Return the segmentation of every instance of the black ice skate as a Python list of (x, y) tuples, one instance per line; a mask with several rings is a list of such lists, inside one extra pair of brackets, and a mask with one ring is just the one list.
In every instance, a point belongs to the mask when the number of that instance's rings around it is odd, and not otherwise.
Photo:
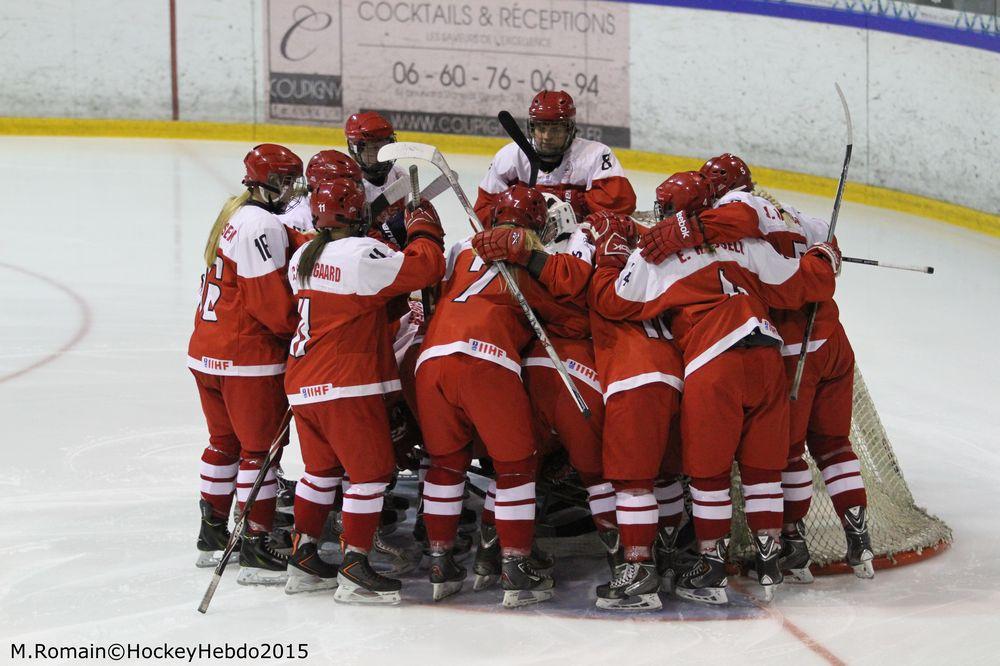
[(467, 574), (466, 569), (456, 563), (451, 552), (432, 552), (429, 557), (429, 579), (432, 584), (434, 601), (439, 601), (460, 591)]
[[(195, 565), (200, 568), (215, 568), (219, 563), (222, 553), (226, 549), (230, 537), (230, 533), (227, 526), (229, 517), (219, 518), (214, 516), (212, 505), (205, 500), (200, 500), (199, 504), (201, 515), (200, 529), (197, 543), (198, 557)], [(231, 563), (238, 555), (234, 552), (230, 559)]]
[(528, 557), (532, 567), (535, 571), (544, 576), (550, 577), (555, 564), (554, 557), (549, 553), (543, 550), (535, 543), (533, 543), (531, 551)]
[(239, 559), (240, 569), (237, 582), (242, 585), (274, 585), (285, 584), (288, 576), (287, 569), (288, 558), (274, 549), (268, 536), (263, 534), (243, 536), (241, 546)]
[(475, 578), (473, 587), (474, 591), (480, 591), (488, 588), (499, 580), (501, 572), (501, 559), (499, 542), (495, 526), (491, 525), (483, 525), (480, 529), (480, 541), (475, 556), (473, 567)]
[(285, 508), (289, 509), (293, 506), (296, 486), (296, 481), (284, 477), (283, 472), (279, 466), (276, 472), (277, 491), (276, 489), (276, 505), (278, 509)]
[(399, 580), (382, 576), (372, 568), (365, 553), (348, 550), (344, 556), (338, 575), (338, 587), (333, 597), (337, 602), (353, 604), (394, 605), (400, 603), (401, 599), (400, 591), (403, 584)]
[(310, 592), (337, 588), (338, 567), (322, 560), (319, 555), (317, 541), (308, 535), (292, 533), (293, 549), (288, 561), (288, 577), (285, 587), (285, 594), (295, 594), (303, 592)]
[(660, 578), (661, 590), (668, 593), (672, 590), (675, 579), (680, 569), (679, 562), (680, 558), (677, 547), (677, 541), (680, 531), (678, 527), (672, 526), (665, 526), (658, 529), (653, 551), (657, 572)]
[(644, 562), (625, 562), (617, 566), (614, 575), (609, 583), (598, 586), (596, 604), (598, 608), (609, 610), (629, 611), (656, 610), (662, 608), (662, 603), (657, 593), (660, 588), (660, 577), (657, 572), (656, 565), (651, 561)]
[(814, 582), (814, 577), (810, 569), (811, 560), (809, 550), (805, 538), (805, 529), (803, 521), (799, 521), (794, 532), (782, 534), (782, 547), (779, 559), (779, 565), (786, 578), (786, 582), (797, 584), (808, 584)]
[(606, 551), (606, 558), (609, 568), (610, 574), (610, 578), (614, 578), (617, 568), (625, 562), (623, 549), (621, 548), (620, 533), (617, 527), (603, 531), (599, 531), (598, 535)]
[(388, 559), (389, 569), (384, 572), (392, 576), (399, 575), (411, 571), (416, 566), (416, 562), (404, 548), (389, 543), (385, 538), (385, 533), (381, 527), (376, 532), (373, 538), (373, 550)]
[(766, 534), (753, 534), (753, 541), (755, 556), (755, 569), (758, 581), (762, 588), (763, 601), (770, 602), (773, 598), (776, 587), (784, 581), (779, 561), (781, 550), (780, 540)]
[(846, 563), (851, 566), (857, 578), (868, 579), (874, 578), (874, 568), (873, 563), (874, 557), (867, 525), (866, 508), (858, 506), (850, 508), (846, 511), (843, 517), (847, 546)]
[(542, 575), (532, 568), (530, 558), (526, 556), (509, 556), (501, 558), (501, 585), (504, 590), (503, 607), (514, 608), (549, 600), (553, 595), (552, 590), (554, 583), (552, 579)]
[(728, 582), (725, 561), (728, 553), (729, 543), (729, 537), (724, 537), (716, 542), (714, 550), (709, 553), (702, 553), (689, 569), (682, 572), (677, 578), (674, 588), (674, 592), (678, 597), (694, 601), (713, 604), (726, 604), (728, 600), (726, 589)]

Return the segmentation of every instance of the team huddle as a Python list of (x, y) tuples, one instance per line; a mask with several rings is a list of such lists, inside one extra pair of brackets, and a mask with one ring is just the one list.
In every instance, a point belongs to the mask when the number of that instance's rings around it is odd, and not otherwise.
[[(421, 542), (435, 601), (459, 593), (469, 572), (461, 562), (475, 548), (471, 566), (477, 592), (500, 583), (506, 608), (541, 602), (552, 598), (554, 558), (535, 545), (536, 487), (541, 457), (562, 449), (586, 496), (594, 528), (607, 551), (607, 581), (596, 588), (596, 605), (609, 611), (660, 609), (660, 590), (694, 601), (725, 604), (734, 462), (755, 553), (748, 571), (768, 600), (781, 582), (812, 582), (803, 524), (813, 492), (805, 451), (815, 460), (847, 537), (846, 561), (860, 578), (873, 577), (865, 486), (849, 439), (855, 359), (832, 298), (842, 258), (826, 221), (801, 213), (756, 188), (744, 160), (728, 153), (709, 159), (699, 171), (677, 172), (658, 185), (652, 225), (635, 214), (636, 194), (610, 148), (576, 136), (574, 100), (563, 91), (543, 91), (532, 100), (527, 128), (535, 159), (511, 142), (497, 153), (479, 187), (474, 211), (483, 230), (453, 243), (428, 197), (394, 195), (407, 172), (377, 154), (397, 139), (390, 123), (375, 112), (354, 114), (344, 126), (350, 155), (325, 149), (304, 162), (284, 146), (263, 143), (246, 154), (245, 192), (225, 204), (210, 234), (188, 362), (196, 381), (211, 440), (201, 457), (200, 566), (213, 566), (229, 540), (228, 522), (234, 494), (241, 509), (260, 473), (264, 480), (250, 508), (239, 551), (240, 584), (284, 584), (288, 593), (332, 589), (341, 603), (399, 603), (402, 582), (371, 567), (370, 551), (388, 552), (386, 516), (408, 508), (392, 491), (398, 469), (420, 468), (415, 539)], [(264, 462), (291, 408), (306, 471), (293, 486)], [(492, 477), (478, 518), (467, 509), (467, 473), (474, 460)], [(340, 540), (340, 565), (319, 556), (333, 524)], [(797, 400), (789, 401), (789, 388), (805, 340), (807, 353)], [(285, 488), (294, 488), (293, 521), (277, 507)], [(815, 323), (807, 337), (807, 318), (815, 307)]]

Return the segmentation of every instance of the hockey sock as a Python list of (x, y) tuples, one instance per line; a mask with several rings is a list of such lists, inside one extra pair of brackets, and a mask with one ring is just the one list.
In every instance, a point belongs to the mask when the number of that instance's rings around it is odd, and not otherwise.
[(352, 484), (344, 494), (342, 518), (343, 524), (343, 540), (345, 545), (362, 552), (370, 551), (375, 532), (378, 527), (383, 504), (384, 494), (388, 484), (388, 476), (371, 482)]
[(809, 510), (813, 493), (812, 484), (812, 475), (805, 460), (800, 456), (794, 460), (790, 460), (781, 475), (781, 487), (783, 495), (783, 523), (788, 524), (793, 524), (803, 519)]
[(604, 480), (599, 475), (587, 475), (581, 474), (581, 480), (586, 488), (588, 496), (588, 503), (595, 526), (600, 531), (605, 531), (616, 526), (616, 502), (614, 486), (609, 482)]
[(766, 530), (773, 531), (775, 535), (781, 530), (783, 519), (783, 497), (781, 485), (781, 472), (750, 467), (740, 464), (740, 471), (744, 501), (744, 509), (748, 526), (752, 533), (758, 533)]
[(296, 486), (294, 509), (295, 524), (296, 530), (316, 539), (320, 538), (327, 517), (334, 504), (337, 493), (342, 484), (343, 468), (336, 468), (332, 470), (319, 471), (315, 473), (305, 472)]
[(684, 506), (683, 487), (678, 477), (671, 480), (657, 479), (654, 484), (653, 492), (658, 504), (658, 527), (679, 527), (684, 520)]
[(656, 536), (658, 516), (657, 502), (653, 492), (653, 479), (634, 481), (616, 481), (612, 483), (616, 491), (616, 518), (620, 532), (623, 551), (627, 561), (641, 561), (651, 558), (652, 544)]
[(702, 543), (715, 542), (729, 533), (732, 515), (732, 505), (730, 495), (730, 473), (726, 473), (707, 478), (691, 478), (690, 488), (696, 537)]
[(494, 461), (496, 478), (495, 523), (503, 555), (526, 555), (530, 552), (534, 535), (535, 503), (535, 482), (537, 466), (537, 458), (533, 455), (527, 458), (513, 462)]
[(422, 496), (424, 522), (428, 539), (432, 546), (440, 544), (447, 548), (454, 543), (461, 514), (466, 481), (465, 471), (471, 461), (471, 453), (468, 447), (444, 456), (432, 456), (431, 464), (424, 481)]
[(236, 479), (239, 466), (238, 457), (208, 445), (202, 454), (200, 470), (201, 484), (201, 497), (212, 505), (214, 515), (219, 518), (228, 518), (236, 485)]
[(495, 479), (491, 479), (489, 484), (486, 495), (484, 499), (484, 504), (481, 515), (481, 524), (488, 526), (495, 526), (495, 514), (496, 492), (497, 488)]
[(835, 446), (844, 438), (829, 438), (829, 442), (824, 438), (814, 437), (814, 441), (810, 441), (811, 450), (815, 447), (817, 451), (839, 449), (826, 456), (819, 454), (816, 458), (828, 493), (838, 516), (842, 517), (848, 508), (858, 506), (867, 507), (867, 496), (861, 472), (860, 462), (847, 441), (846, 446)]
[[(249, 514), (247, 524), (249, 533), (254, 534), (269, 533), (272, 528), (276, 505), (277, 483), (275, 469), (272, 465), (267, 471), (263, 483), (260, 487)], [(259, 473), (264, 458), (257, 457), (249, 458), (243, 457), (240, 462), (236, 482), (236, 492), (239, 509), (243, 510), (244, 504)]]

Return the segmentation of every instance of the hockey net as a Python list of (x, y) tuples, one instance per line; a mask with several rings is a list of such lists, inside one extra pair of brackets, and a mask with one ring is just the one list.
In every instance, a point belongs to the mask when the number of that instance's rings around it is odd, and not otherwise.
[[(877, 568), (886, 568), (924, 559), (945, 549), (952, 542), (952, 531), (944, 522), (917, 505), (908, 486), (860, 371), (855, 369), (851, 439), (853, 447), (859, 459), (868, 497), (868, 521)], [(812, 459), (805, 455), (813, 476), (813, 500), (806, 520), (806, 538), (812, 559), (814, 574), (845, 573), (851, 571), (843, 562), (846, 550), (846, 542), (843, 530), (819, 471)], [(732, 493), (734, 511), (731, 556), (736, 562), (752, 554), (748, 530), (741, 507), (743, 503), (738, 476), (735, 472)]]

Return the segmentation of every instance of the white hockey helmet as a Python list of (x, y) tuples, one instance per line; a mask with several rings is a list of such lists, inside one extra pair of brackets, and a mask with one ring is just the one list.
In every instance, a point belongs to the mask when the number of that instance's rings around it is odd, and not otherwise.
[(539, 238), (543, 244), (548, 244), (564, 234), (571, 233), (580, 227), (573, 209), (569, 203), (550, 193), (543, 193), (548, 210), (546, 223)]

